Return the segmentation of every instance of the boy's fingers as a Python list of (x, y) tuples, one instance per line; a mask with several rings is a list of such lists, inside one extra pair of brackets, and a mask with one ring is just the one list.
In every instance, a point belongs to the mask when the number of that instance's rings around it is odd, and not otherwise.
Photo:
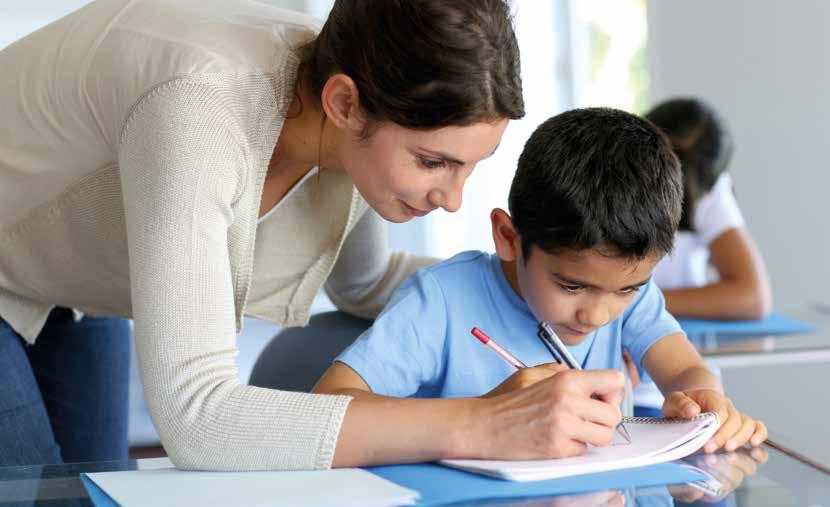
[[(703, 451), (710, 453), (715, 451), (723, 446), (729, 438), (737, 433), (741, 427), (742, 422), (740, 415), (730, 401), (725, 408), (721, 407), (726, 413), (726, 417), (721, 419), (723, 422), (720, 428), (705, 446)], [(720, 417), (721, 412), (719, 409), (718, 413)]]
[(756, 421), (755, 430), (750, 440), (750, 445), (757, 448), (759, 446), (767, 439), (768, 435), (768, 431), (764, 423), (760, 421)]
[(689, 418), (699, 414), (700, 412), (700, 407), (696, 402), (683, 392), (676, 391), (670, 394), (663, 406), (663, 410), (666, 417), (678, 417)]
[(742, 413), (741, 416), (741, 425), (738, 431), (727, 440), (724, 446), (726, 450), (731, 452), (745, 444), (753, 436), (755, 429), (755, 421)]

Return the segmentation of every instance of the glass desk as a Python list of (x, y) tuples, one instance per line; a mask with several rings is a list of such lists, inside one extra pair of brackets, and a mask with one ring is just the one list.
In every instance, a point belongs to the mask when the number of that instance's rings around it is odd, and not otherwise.
[[(736, 453), (707, 456), (691, 456), (688, 461), (711, 474), (722, 485), (721, 492), (705, 494), (700, 486), (682, 485), (611, 491), (559, 497), (514, 499), (494, 501), (478, 501), (464, 505), (568, 506), (603, 505), (659, 505), (663, 506), (708, 505), (752, 506), (830, 506), (830, 475), (768, 447), (753, 451), (743, 449)], [(0, 467), (0, 507), (15, 506), (69, 506), (80, 507), (93, 505), (79, 477), (81, 472), (132, 470), (157, 466), (158, 460), (132, 460), (121, 462), (102, 462), (46, 466)]]
[(710, 332), (689, 334), (689, 338), (703, 356), (716, 362), (729, 361), (725, 356), (735, 357), (747, 355), (794, 354), (822, 352), (827, 353), (830, 349), (830, 309), (826, 309), (822, 306), (807, 306), (784, 311), (784, 315), (814, 326), (816, 330), (791, 334), (737, 334), (726, 332)]
[(814, 326), (815, 330), (794, 334), (736, 334), (709, 332), (690, 335), (690, 339), (710, 366), (720, 369), (722, 379), (728, 394), (742, 411), (766, 423), (772, 440), (830, 470), (830, 431), (826, 422), (830, 419), (830, 405), (827, 394), (830, 383), (830, 306), (815, 304), (807, 304), (799, 307), (782, 308), (782, 314)]

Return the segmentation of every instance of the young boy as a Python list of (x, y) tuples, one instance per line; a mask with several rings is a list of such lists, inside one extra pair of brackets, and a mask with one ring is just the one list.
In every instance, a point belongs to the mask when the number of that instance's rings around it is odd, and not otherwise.
[[(469, 251), (415, 273), (397, 292), (372, 327), (341, 355), (316, 386), (315, 392), (337, 393), (361, 390), (394, 397), (460, 397), (493, 396), (524, 387), (562, 371), (550, 365), (552, 357), (536, 334), (538, 321), (548, 321), (583, 369), (623, 369), (623, 348), (629, 353), (638, 369), (647, 372), (667, 397), (663, 409), (666, 417), (691, 417), (703, 411), (717, 412), (723, 425), (704, 449), (710, 453), (724, 446), (729, 451), (748, 443), (758, 447), (768, 434), (763, 424), (738, 412), (666, 309), (660, 290), (649, 280), (655, 265), (671, 249), (681, 210), (682, 191), (679, 164), (664, 136), (650, 122), (621, 111), (599, 108), (570, 111), (553, 117), (538, 127), (523, 149), (509, 195), (509, 214), (499, 208), (490, 213), (496, 255)], [(527, 365), (543, 365), (517, 371), (470, 334), (472, 327), (480, 328)]]

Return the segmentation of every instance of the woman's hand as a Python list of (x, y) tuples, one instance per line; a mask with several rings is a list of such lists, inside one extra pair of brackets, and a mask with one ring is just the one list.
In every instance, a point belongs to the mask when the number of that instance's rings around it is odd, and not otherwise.
[(608, 370), (582, 371), (563, 371), (550, 365), (536, 367), (538, 372), (527, 374), (531, 380), (537, 375), (550, 374), (526, 387), (484, 399), (472, 413), (471, 428), (463, 455), (483, 459), (545, 459), (581, 455), (586, 451), (586, 444), (602, 446), (612, 443), (615, 429), (621, 418), (619, 406), (624, 385), (624, 377), (620, 372)]
[(752, 447), (758, 447), (766, 440), (768, 433), (764, 423), (755, 420), (737, 410), (731, 400), (718, 391), (710, 389), (697, 389), (699, 390), (678, 391), (671, 393), (666, 399), (663, 406), (663, 411), (666, 417), (691, 418), (703, 412), (714, 412), (718, 414), (721, 424), (720, 428), (703, 448), (706, 453), (712, 453), (721, 448), (730, 451), (734, 451), (749, 442)]
[(518, 370), (495, 388), (489, 392), (482, 396), (482, 398), (491, 398), (503, 394), (522, 389), (554, 375), (562, 371), (568, 370), (567, 366), (556, 363), (546, 363), (533, 367), (523, 368)]

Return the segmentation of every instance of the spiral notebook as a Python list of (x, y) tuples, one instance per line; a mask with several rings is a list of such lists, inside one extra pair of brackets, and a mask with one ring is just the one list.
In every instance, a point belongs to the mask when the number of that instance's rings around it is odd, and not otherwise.
[(637, 467), (681, 459), (697, 451), (714, 435), (720, 424), (716, 413), (705, 413), (690, 419), (674, 419), (643, 417), (624, 417), (623, 422), (631, 437), (631, 444), (616, 435), (612, 445), (601, 447), (589, 446), (586, 454), (577, 457), (543, 460), (514, 461), (453, 459), (440, 461), (441, 465), (512, 481), (534, 481)]

